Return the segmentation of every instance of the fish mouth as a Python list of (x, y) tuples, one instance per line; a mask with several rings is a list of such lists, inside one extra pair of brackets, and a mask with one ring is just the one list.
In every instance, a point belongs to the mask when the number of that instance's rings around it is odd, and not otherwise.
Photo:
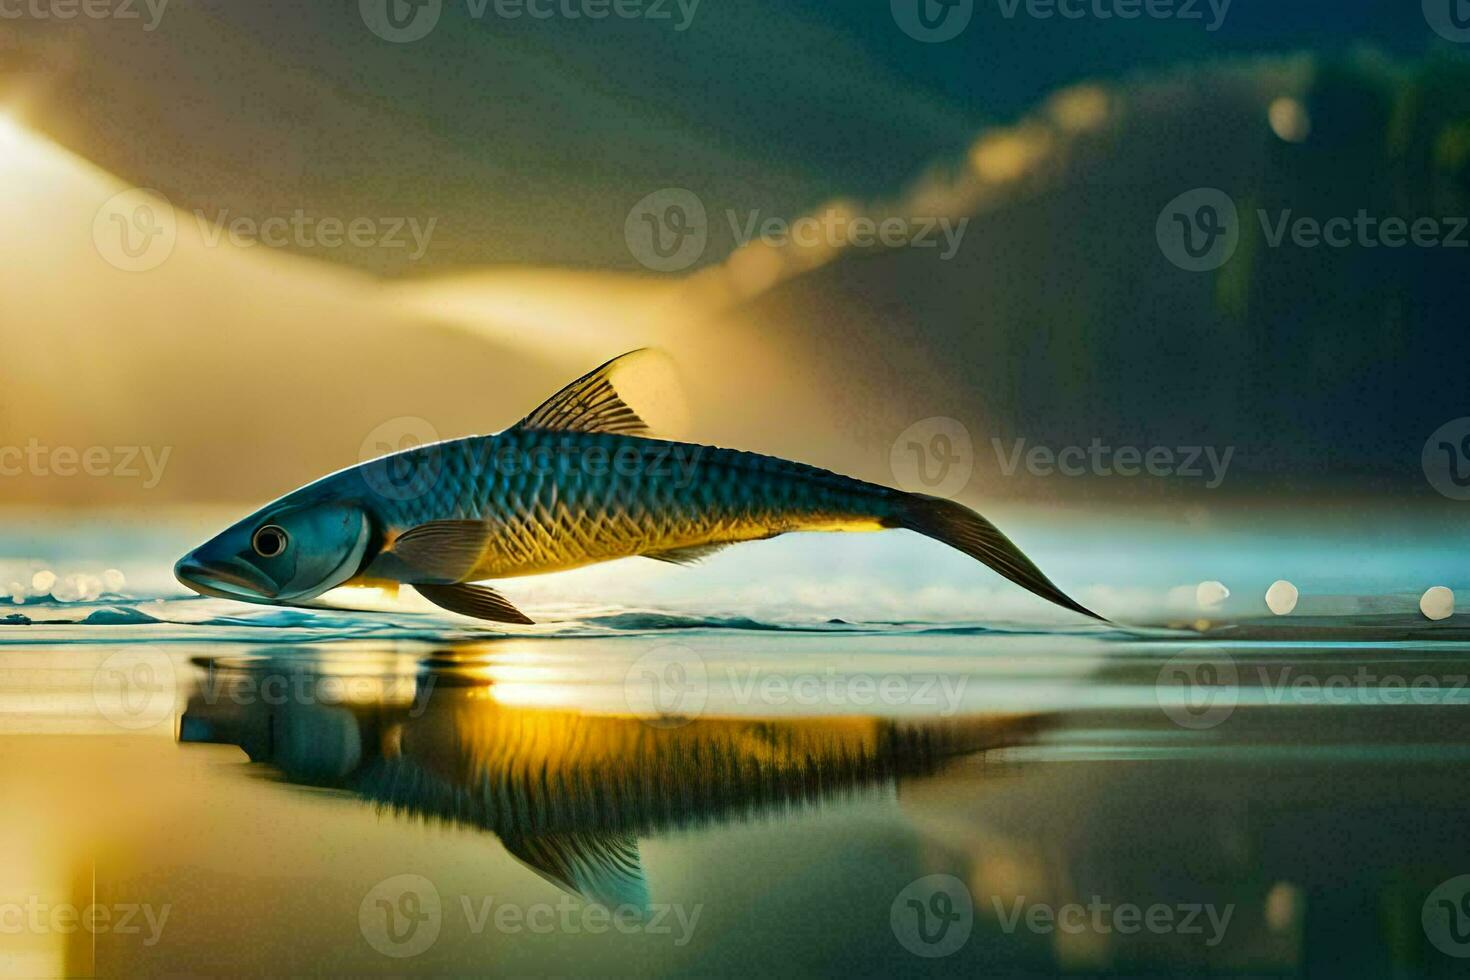
[(179, 560), (174, 567), (175, 578), (182, 584), (201, 595), (249, 601), (268, 601), (276, 598), (277, 591), (273, 583), (257, 570), (243, 561), (231, 559), (223, 563), (204, 563), (190, 555)]

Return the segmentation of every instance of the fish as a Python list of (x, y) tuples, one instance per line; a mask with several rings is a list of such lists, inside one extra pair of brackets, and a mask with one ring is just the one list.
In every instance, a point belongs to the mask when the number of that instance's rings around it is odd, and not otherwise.
[(268, 504), (183, 556), (173, 569), (179, 582), (202, 595), (277, 605), (310, 605), (337, 586), (410, 586), (431, 603), (455, 613), (496, 623), (527, 624), (534, 622), (487, 581), (560, 571), (620, 558), (641, 557), (681, 565), (693, 564), (728, 546), (795, 532), (842, 532), (905, 529), (935, 539), (980, 561), (1005, 578), (1068, 610), (1107, 622), (1054, 585), (1027, 556), (987, 519), (954, 500), (896, 489), (768, 455), (659, 438), (619, 388), (640, 361), (658, 353), (644, 348), (614, 358), (564, 387), (523, 419), (504, 431), (413, 446), (330, 474)]
[[(678, 717), (667, 723), (628, 715), (501, 704), (488, 680), (435, 666), (420, 670), (411, 689), (342, 683), (349, 675), (326, 675), (285, 657), (244, 666), (204, 661), (208, 673), (188, 699), (179, 727), (180, 743), (237, 745), (252, 762), (272, 767), (285, 783), (337, 790), (403, 817), (437, 821), (496, 836), (511, 856), (562, 891), (607, 905), (647, 906), (648, 886), (640, 852), (640, 839), (813, 809), (867, 792), (891, 795), (939, 774), (955, 760), (1033, 741), (1054, 723), (1047, 717), (1023, 713), (991, 713), (922, 720), (855, 715), (818, 718)], [(328, 676), (339, 683), (333, 700), (315, 696)], [(312, 696), (265, 699), (266, 690), (312, 692)], [(257, 787), (274, 793), (278, 781), (259, 780)]]

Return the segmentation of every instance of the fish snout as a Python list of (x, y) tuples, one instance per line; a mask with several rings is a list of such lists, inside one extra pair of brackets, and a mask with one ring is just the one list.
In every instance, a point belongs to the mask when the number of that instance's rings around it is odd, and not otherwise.
[(174, 565), (174, 575), (179, 582), (194, 591), (207, 596), (255, 601), (275, 599), (278, 591), (274, 583), (260, 571), (241, 559), (234, 557), (211, 560), (203, 557), (196, 551), (186, 555)]

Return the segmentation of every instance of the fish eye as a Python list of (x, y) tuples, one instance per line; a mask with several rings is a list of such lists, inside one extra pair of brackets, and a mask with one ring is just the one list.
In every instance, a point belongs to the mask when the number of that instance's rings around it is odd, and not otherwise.
[(261, 557), (270, 558), (278, 556), (286, 550), (289, 540), (287, 532), (281, 526), (268, 524), (257, 529), (251, 539), (252, 549)]

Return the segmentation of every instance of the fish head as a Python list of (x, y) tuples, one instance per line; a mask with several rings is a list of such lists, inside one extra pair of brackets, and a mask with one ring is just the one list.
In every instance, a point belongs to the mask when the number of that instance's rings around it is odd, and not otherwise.
[(370, 538), (371, 525), (365, 509), (350, 502), (316, 499), (294, 500), (289, 496), (266, 507), (230, 527), (182, 557), (175, 565), (175, 577), (184, 585), (202, 595), (271, 604), (288, 604), (312, 599), (352, 578), (360, 569)]

